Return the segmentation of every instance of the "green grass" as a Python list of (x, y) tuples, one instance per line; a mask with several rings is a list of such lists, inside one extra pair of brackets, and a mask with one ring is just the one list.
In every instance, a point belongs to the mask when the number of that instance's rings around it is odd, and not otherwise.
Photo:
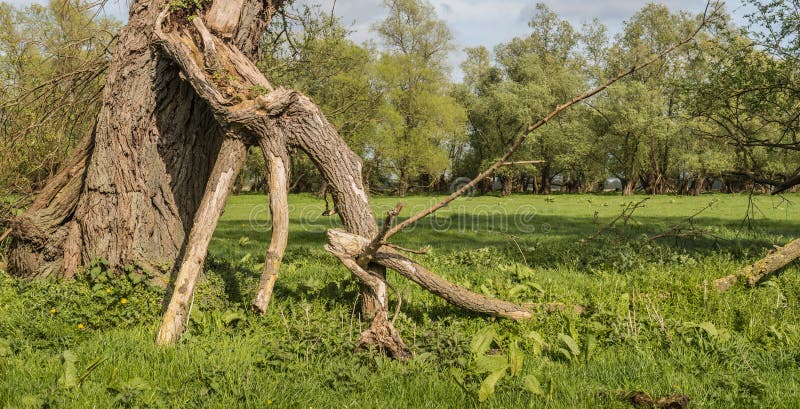
[[(621, 213), (623, 203), (643, 199), (600, 195), (484, 197), (462, 199), (392, 241), (409, 248), (432, 244), (431, 253), (414, 257), (440, 275), (474, 290), (518, 302), (560, 302), (586, 306), (586, 314), (541, 312), (528, 322), (497, 320), (460, 311), (390, 272), (389, 279), (402, 294), (403, 306), (396, 326), (417, 356), (407, 364), (388, 360), (375, 353), (353, 351), (359, 332), (367, 326), (352, 314), (358, 289), (345, 269), (322, 249), (325, 228), (338, 226), (338, 219), (321, 217), (322, 202), (310, 196), (292, 196), (290, 242), (272, 305), (264, 318), (247, 313), (269, 237), (265, 196), (247, 195), (232, 198), (213, 238), (205, 274), (194, 301), (188, 335), (174, 348), (153, 347), (163, 292), (127, 278), (107, 283), (102, 276), (86, 274), (76, 282), (22, 281), (0, 272), (0, 407), (134, 407), (441, 408), (484, 407), (515, 408), (632, 407), (614, 394), (642, 390), (656, 397), (681, 392), (691, 397), (691, 407), (800, 407), (800, 272), (795, 265), (753, 289), (738, 288), (720, 295), (708, 283), (762, 256), (769, 247), (797, 237), (800, 224), (797, 205), (775, 197), (755, 196), (754, 220), (743, 224), (749, 201), (746, 195), (660, 196), (651, 198), (624, 228), (612, 230), (587, 243), (580, 242)], [(516, 345), (524, 358), (520, 374), (501, 378), (493, 395), (481, 403), (477, 394), (486, 374), (478, 370), (488, 362), (504, 361)], [(706, 237), (647, 241), (648, 237), (666, 230), (715, 200), (713, 207), (694, 218), (694, 225), (711, 233)], [(471, 340), (489, 328), (495, 334), (487, 352), (472, 353)], [(409, 197), (404, 216), (435, 201), (434, 197)], [(397, 198), (377, 197), (372, 200), (378, 215), (395, 206)], [(535, 395), (524, 389), (525, 376), (534, 376), (543, 392)], [(568, 338), (578, 341), (573, 355)], [(543, 346), (530, 333), (541, 334)]]

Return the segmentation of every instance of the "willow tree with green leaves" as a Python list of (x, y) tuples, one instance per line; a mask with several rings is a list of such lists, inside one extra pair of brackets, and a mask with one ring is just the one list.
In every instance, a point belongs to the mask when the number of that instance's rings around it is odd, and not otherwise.
[[(467, 90), (460, 95), (469, 112), (472, 173), (483, 169), (502, 155), (520, 131), (527, 125), (529, 118), (542, 116), (587, 86), (587, 79), (583, 72), (584, 60), (579, 53), (585, 37), (541, 2), (528, 24), (532, 32), (528, 36), (516, 38), (496, 48), (494, 58), (497, 64), (491, 65), (488, 50), (481, 47), (467, 50), (467, 59), (463, 65)], [(528, 166), (504, 168), (498, 171), (506, 194), (512, 190), (511, 185), (523, 175), (538, 174), (537, 184), (539, 193), (549, 193), (553, 179), (560, 174), (576, 187), (586, 181), (586, 176), (595, 171), (586, 159), (594, 153), (593, 140), (586, 107), (580, 106), (560, 116), (517, 151), (513, 160), (543, 160), (534, 168)]]
[[(680, 138), (682, 130), (680, 126), (679, 83), (684, 74), (684, 67), (689, 61), (689, 55), (684, 48), (683, 52), (671, 54), (661, 61), (627, 78), (608, 91), (606, 96), (597, 101), (595, 106), (600, 115), (597, 122), (599, 135), (609, 152), (609, 169), (623, 181), (623, 195), (630, 195), (639, 184), (653, 195), (668, 190), (668, 180), (677, 176), (677, 159), (680, 155)], [(615, 72), (685, 36), (696, 26), (695, 18), (686, 13), (673, 13), (664, 5), (648, 4), (627, 21), (614, 46), (606, 53), (605, 74)]]
[(381, 111), (381, 118), (376, 135), (378, 140), (387, 142), (373, 153), (383, 159), (397, 178), (397, 193), (401, 196), (406, 194), (414, 181), (422, 176), (426, 185), (434, 183), (450, 165), (448, 147), (465, 139), (466, 115), (463, 108), (449, 93), (448, 69), (446, 63), (448, 53), (453, 49), (451, 32), (444, 22), (438, 19), (432, 5), (424, 0), (385, 1), (390, 14), (372, 28), (380, 36), (385, 48), (377, 64), (376, 79), (385, 99), (386, 105)]

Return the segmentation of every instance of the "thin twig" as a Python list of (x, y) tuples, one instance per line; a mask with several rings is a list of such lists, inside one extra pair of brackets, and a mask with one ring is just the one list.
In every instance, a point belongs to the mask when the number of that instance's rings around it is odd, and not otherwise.
[(694, 237), (709, 236), (718, 239), (723, 239), (708, 232), (707, 230), (695, 227), (694, 222), (696, 217), (712, 207), (719, 201), (715, 199), (710, 202), (704, 207), (680, 222), (674, 225), (664, 232), (659, 234), (654, 235), (648, 238), (647, 241), (652, 241), (663, 238), (669, 237), (673, 237), (677, 238), (682, 237)]
[(0, 243), (4, 241), (10, 234), (12, 232), (12, 228), (7, 228), (1, 236), (0, 234)]
[(385, 241), (395, 219), (404, 207), (404, 203), (398, 203), (395, 208), (388, 211), (385, 221), (380, 232), (374, 237), (370, 243), (359, 256), (357, 260), (358, 264), (363, 268), (365, 268), (377, 251)]
[(419, 249), (411, 249), (400, 246), (392, 243), (382, 242), (381, 245), (403, 252), (420, 255), (429, 253), (431, 249), (430, 245), (423, 247)]
[(525, 255), (522, 249), (517, 240), (517, 237), (511, 234), (507, 234), (512, 240), (513, 241), (522, 257), (525, 266), (529, 266)]
[[(581, 239), (581, 244), (595, 239), (604, 233), (611, 230), (615, 229), (618, 222), (622, 219), (623, 227), (627, 226), (633, 215), (636, 210), (644, 206), (645, 204), (650, 198), (648, 197), (636, 202), (628, 202), (622, 212), (605, 226), (597, 230), (593, 235), (586, 239)], [(595, 214), (595, 222), (597, 219), (597, 211)]]

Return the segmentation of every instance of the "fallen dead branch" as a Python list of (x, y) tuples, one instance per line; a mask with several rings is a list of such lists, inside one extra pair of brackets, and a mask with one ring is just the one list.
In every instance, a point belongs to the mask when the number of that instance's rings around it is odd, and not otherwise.
[(542, 160), (527, 160), (525, 161), (509, 161), (503, 162), (502, 161), (501, 166), (511, 166), (520, 165), (535, 164), (539, 164), (546, 163), (546, 161)]
[[(375, 262), (393, 270), (414, 282), (430, 292), (441, 297), (453, 305), (475, 312), (493, 316), (508, 318), (516, 320), (527, 319), (533, 315), (525, 308), (509, 302), (488, 297), (475, 293), (451, 283), (428, 270), (424, 267), (387, 246), (381, 246), (375, 253), (373, 258)], [(338, 257), (348, 259), (354, 259), (366, 249), (369, 244), (368, 239), (337, 229), (332, 229), (327, 232), (329, 244), (325, 248)], [(348, 262), (346, 265), (349, 269), (352, 264)]]
[(778, 247), (769, 251), (767, 256), (733, 274), (718, 279), (713, 282), (714, 287), (721, 292), (726, 291), (732, 287), (738, 282), (743, 280), (749, 286), (754, 286), (768, 276), (776, 272), (795, 260), (800, 256), (800, 239), (797, 239), (782, 247)]
[[(618, 223), (622, 221), (622, 228), (626, 227), (632, 219), (635, 211), (645, 206), (646, 202), (651, 198), (647, 197), (637, 202), (627, 202), (621, 213), (607, 224), (599, 229), (590, 237), (581, 240), (581, 243), (585, 243), (594, 240), (606, 232), (619, 229)], [(597, 217), (597, 213), (595, 213), (595, 220)]]
[(712, 237), (716, 239), (722, 239), (719, 237), (714, 235), (704, 228), (698, 227), (695, 224), (695, 218), (709, 209), (713, 207), (713, 205), (717, 203), (717, 200), (713, 200), (704, 207), (680, 222), (672, 226), (664, 232), (652, 236), (647, 239), (647, 241), (653, 241), (664, 238), (681, 238)]

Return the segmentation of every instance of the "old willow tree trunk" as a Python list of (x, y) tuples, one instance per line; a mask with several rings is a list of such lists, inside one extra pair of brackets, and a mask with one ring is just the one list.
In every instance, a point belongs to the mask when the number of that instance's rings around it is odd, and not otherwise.
[[(129, 22), (120, 32), (103, 93), (103, 105), (92, 132), (60, 175), (51, 180), (29, 209), (13, 223), (10, 271), (25, 277), (73, 277), (78, 268), (96, 258), (105, 258), (113, 269), (135, 263), (153, 272), (161, 272), (161, 281), (166, 284), (171, 269), (194, 255), (193, 262), (203, 264), (205, 248), (197, 254), (185, 254), (195, 220), (213, 219), (213, 226), (228, 194), (230, 179), (241, 169), (247, 145), (261, 145), (269, 164), (273, 182), (277, 171), (289, 172), (287, 145), (268, 150), (263, 140), (224, 124), (209, 104), (209, 95), (201, 96), (174, 54), (168, 56), (166, 42), (156, 31), (167, 10), (172, 28), (201, 26), (209, 32), (201, 41), (206, 54), (205, 67), (215, 83), (230, 100), (243, 101), (254, 89), (271, 90), (270, 84), (253, 67), (269, 21), (284, 0), (220, 0), (205, 3), (204, 9), (184, 8), (164, 0), (138, 0), (131, 4)], [(343, 199), (354, 183), (361, 187), (360, 161), (337, 136), (336, 144), (321, 140), (314, 142), (328, 145), (329, 166), (348, 159), (356, 168), (333, 188), (334, 199)], [(273, 242), (256, 304), (260, 310), (268, 301), (285, 245), (285, 232), (273, 233)], [(370, 236), (378, 231), (367, 202), (340, 214), (349, 232)], [(224, 75), (215, 58), (211, 33), (236, 50)], [(382, 287), (377, 294), (365, 290), (362, 304), (367, 315), (372, 315), (386, 292)], [(235, 89), (237, 76), (252, 89)], [(382, 275), (385, 267), (370, 265), (373, 274)], [(281, 204), (272, 200), (273, 217)], [(318, 166), (327, 159), (311, 156)], [(327, 178), (339, 177), (328, 171)], [(212, 190), (221, 194), (212, 198)], [(195, 29), (194, 36), (203, 34)]]
[[(103, 92), (103, 105), (93, 129), (65, 169), (47, 185), (32, 205), (14, 224), (10, 271), (25, 277), (73, 276), (77, 268), (96, 258), (105, 258), (113, 266), (139, 263), (153, 272), (177, 262), (223, 140), (222, 131), (206, 104), (181, 77), (180, 70), (154, 43), (153, 24), (167, 2), (162, 0), (136, 0), (131, 5), (128, 25), (121, 30)], [(256, 57), (268, 19), (276, 7), (258, 0), (245, 0), (230, 39), (249, 57)]]

